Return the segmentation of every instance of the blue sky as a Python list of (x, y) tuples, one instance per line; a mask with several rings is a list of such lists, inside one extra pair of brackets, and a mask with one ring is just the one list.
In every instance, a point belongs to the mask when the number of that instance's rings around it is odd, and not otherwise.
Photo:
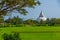
[[(44, 14), (47, 18), (60, 18), (60, 7), (58, 1), (59, 0), (40, 0), (41, 4), (39, 7), (39, 5), (35, 6), (35, 9), (31, 8), (26, 8), (26, 9), (29, 13), (25, 16), (24, 16), (20, 14), (21, 15), (17, 14), (15, 15), (13, 14), (12, 17), (13, 15), (16, 16), (17, 15), (21, 17), (21, 18), (28, 19), (36, 19), (39, 15), (42, 10)], [(15, 12), (13, 13), (18, 13), (19, 12)], [(6, 17), (6, 19), (7, 19), (7, 18)]]
[(40, 6), (36, 6), (35, 9), (27, 9), (29, 12), (27, 16), (25, 17), (27, 18), (29, 18), (36, 19), (39, 15), (42, 10), (43, 12), (47, 18), (60, 18), (60, 7), (58, 1), (59, 0), (40, 0), (41, 4)]
[(58, 0), (41, 0), (42, 4), (40, 8), (41, 8), (41, 9), (44, 13), (46, 17), (53, 18), (60, 18), (60, 7), (58, 3)]

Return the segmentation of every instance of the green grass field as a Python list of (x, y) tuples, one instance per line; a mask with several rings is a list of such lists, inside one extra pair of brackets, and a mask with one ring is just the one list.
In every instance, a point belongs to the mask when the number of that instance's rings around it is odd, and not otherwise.
[(60, 27), (59, 26), (55, 27), (51, 26), (52, 27), (48, 26), (44, 27), (45, 26), (37, 27), (25, 26), (27, 27), (10, 27), (4, 28), (0, 28), (0, 40), (4, 40), (2, 39), (2, 35), (3, 33), (7, 33), (10, 34), (8, 33), (19, 32), (20, 34), (20, 36), (22, 40), (60, 40)]

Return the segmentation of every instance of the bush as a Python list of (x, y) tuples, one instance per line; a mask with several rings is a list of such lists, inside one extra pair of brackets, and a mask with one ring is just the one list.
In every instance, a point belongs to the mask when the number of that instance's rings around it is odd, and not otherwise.
[(4, 33), (3, 35), (3, 39), (6, 40), (21, 40), (20, 36), (19, 38), (19, 33), (9, 34)]

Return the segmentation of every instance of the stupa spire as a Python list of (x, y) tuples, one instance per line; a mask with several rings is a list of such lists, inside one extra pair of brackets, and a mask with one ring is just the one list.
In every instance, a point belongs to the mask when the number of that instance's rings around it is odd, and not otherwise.
[(41, 12), (38, 18), (36, 19), (40, 21), (41, 20), (45, 21), (47, 19), (42, 11)]

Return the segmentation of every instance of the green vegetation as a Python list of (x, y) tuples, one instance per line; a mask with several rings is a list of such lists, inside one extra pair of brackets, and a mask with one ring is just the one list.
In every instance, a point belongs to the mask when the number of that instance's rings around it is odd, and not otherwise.
[[(6, 20), (3, 19), (4, 16), (9, 15), (10, 15), (9, 12), (13, 12), (13, 10), (15, 10), (24, 15), (26, 15), (26, 13), (28, 13), (26, 9), (26, 7), (33, 8), (38, 4), (40, 5), (40, 2), (36, 0), (1, 0), (0, 5), (0, 40), (19, 40), (23, 39), (21, 40), (60, 40), (60, 18), (56, 19), (56, 18), (49, 19), (48, 17), (46, 21), (42, 21), (42, 19), (39, 23), (37, 20), (27, 19), (29, 20), (22, 20), (24, 19), (17, 17), (19, 16), (12, 18), (10, 18)], [(16, 33), (20, 33), (18, 34), (16, 34)], [(14, 35), (13, 33), (14, 33), (15, 33)], [(20, 38), (21, 38), (21, 39), (20, 39)]]
[(27, 25), (34, 26), (60, 26), (60, 18), (51, 18), (50, 20), (48, 17), (46, 21), (40, 20), (40, 22), (39, 22), (36, 20), (29, 19), (25, 20), (24, 21), (21, 17), (20, 19), (17, 15), (17, 17), (11, 18), (8, 19), (3, 22), (3, 24), (1, 24), (1, 26), (6, 27), (19, 27)]
[(22, 14), (26, 15), (27, 12), (25, 8), (27, 7), (32, 8), (34, 8), (38, 3), (40, 6), (40, 2), (36, 0), (1, 0), (0, 5), (0, 17), (3, 15), (7, 15), (7, 13), (12, 12), (14, 11), (12, 10), (15, 10)]
[(4, 33), (3, 35), (3, 39), (6, 40), (21, 40), (19, 34), (19, 33), (8, 34)]
[(12, 33), (17, 33), (15, 32), (20, 33), (20, 38), (23, 40), (57, 40), (58, 39), (59, 40), (60, 38), (60, 27), (59, 26), (55, 27), (51, 26), (44, 26), (36, 27), (38, 26), (31, 27), (33, 26), (28, 26), (24, 27), (12, 27), (0, 28), (0, 40), (3, 40), (2, 35), (5, 33), (9, 34)]
[(25, 15), (29, 12), (26, 10), (26, 7), (30, 8), (34, 8), (37, 4), (40, 5), (40, 4), (39, 0), (0, 0), (0, 23), (3, 23), (4, 22), (3, 18), (5, 17), (3, 16), (11, 15), (9, 13), (13, 12), (15, 10), (19, 12), (21, 14)]

